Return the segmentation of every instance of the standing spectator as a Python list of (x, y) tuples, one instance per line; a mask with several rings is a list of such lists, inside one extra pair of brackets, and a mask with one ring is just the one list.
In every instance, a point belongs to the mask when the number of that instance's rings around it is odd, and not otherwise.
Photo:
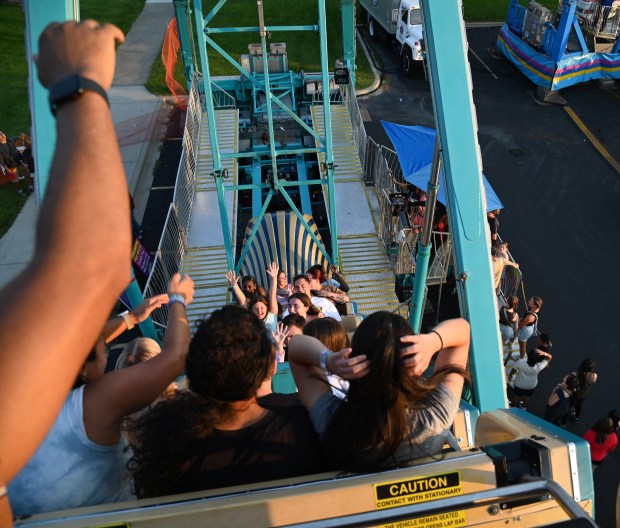
[(497, 246), (499, 242), (499, 221), (497, 217), (500, 213), (500, 208), (492, 211), (487, 212), (487, 219), (490, 229), (492, 246)]
[(582, 410), (583, 401), (588, 397), (591, 386), (598, 380), (598, 375), (596, 372), (596, 362), (591, 358), (586, 358), (581, 363), (578, 368), (574, 373), (578, 379), (579, 385), (576, 391), (571, 396), (571, 414), (572, 420), (576, 423), (578, 423)]
[(598, 420), (592, 428), (585, 433), (583, 437), (589, 444), (593, 471), (602, 464), (607, 455), (611, 452), (616, 449), (618, 440), (615, 433), (616, 427), (613, 421), (610, 417), (606, 416)]
[(525, 357), (527, 341), (533, 336), (537, 334), (538, 322), (538, 315), (543, 304), (542, 298), (534, 296), (528, 300), (528, 310), (520, 320), (518, 327), (518, 338), (521, 358)]
[(491, 249), (491, 254), (493, 271), (494, 279), (494, 287), (498, 296), (501, 292), (500, 288), (502, 276), (504, 270), (508, 265), (519, 269), (519, 265), (501, 257), (499, 251), (497, 247), (493, 246)]
[(517, 312), (518, 302), (518, 296), (509, 295), (506, 300), (506, 306), (501, 306), (499, 310), (499, 322), (501, 334), (504, 340), (504, 344), (509, 344), (517, 340), (517, 336), (519, 317)]
[[(22, 163), (21, 155), (13, 143), (9, 140), (4, 132), (0, 131), (0, 171), (3, 175), (2, 180), (5, 183), (10, 181), (17, 189), (19, 185), (17, 172), (18, 168)], [(24, 194), (20, 189), (18, 189), (19, 194)]]
[(545, 412), (545, 420), (564, 428), (566, 427), (570, 409), (570, 399), (578, 385), (577, 376), (572, 373), (567, 376), (554, 389), (548, 400)]
[(507, 241), (502, 241), (504, 242), (500, 243), (498, 247), (499, 251), (501, 257), (506, 259), (511, 261), (510, 257), (509, 250), (509, 245)]
[(537, 349), (532, 349), (527, 355), (527, 359), (523, 358), (519, 359), (514, 365), (509, 376), (509, 381), (513, 383), (514, 387), (514, 393), (511, 398), (511, 406), (526, 409), (529, 401), (535, 390), (538, 383), (538, 375), (548, 364), (552, 358), (551, 354)]

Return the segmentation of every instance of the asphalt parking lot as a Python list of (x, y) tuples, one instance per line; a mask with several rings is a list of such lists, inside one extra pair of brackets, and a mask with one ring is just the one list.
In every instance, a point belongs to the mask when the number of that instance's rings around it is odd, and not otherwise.
[[(500, 234), (521, 266), (526, 296), (539, 295), (544, 301), (538, 328), (552, 336), (554, 358), (548, 370), (541, 374), (539, 385), (528, 410), (542, 417), (548, 396), (556, 383), (587, 357), (596, 358), (600, 378), (585, 403), (580, 423), (568, 425), (571, 431), (580, 436), (612, 408), (620, 408), (620, 392), (616, 384), (620, 376), (619, 345), (615, 329), (615, 310), (620, 295), (614, 264), (620, 260), (620, 175), (617, 164), (620, 160), (620, 91), (617, 84), (609, 89), (592, 83), (571, 87), (560, 92), (568, 106), (542, 105), (534, 100), (535, 87), (506, 60), (489, 54), (499, 28), (468, 29), (474, 100), (477, 111), (483, 170), (505, 206), (500, 216)], [(359, 100), (368, 133), (379, 143), (392, 146), (379, 123), (381, 119), (401, 124), (435, 127), (430, 89), (420, 70), (412, 79), (400, 74), (397, 56), (385, 40), (372, 43), (383, 71), (383, 82), (379, 90)], [(615, 452), (594, 474), (596, 494), (596, 520), (601, 527), (614, 527), (616, 492), (620, 478), (620, 452)], [(570, 109), (608, 155), (606, 159), (571, 117)]]

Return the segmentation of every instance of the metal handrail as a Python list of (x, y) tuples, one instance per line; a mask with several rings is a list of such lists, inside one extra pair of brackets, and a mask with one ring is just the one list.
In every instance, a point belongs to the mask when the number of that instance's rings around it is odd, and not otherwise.
[(542, 479), (536, 481), (506, 486), (428, 502), (338, 517), (291, 525), (288, 527), (303, 528), (347, 528), (372, 526), (411, 520), (416, 518), (453, 512), (460, 509), (468, 509), (476, 507), (483, 507), (505, 502), (530, 499), (553, 500), (560, 506), (570, 519), (582, 519), (590, 522), (591, 526), (597, 528), (595, 524), (590, 517), (573, 499), (566, 491), (553, 481)]

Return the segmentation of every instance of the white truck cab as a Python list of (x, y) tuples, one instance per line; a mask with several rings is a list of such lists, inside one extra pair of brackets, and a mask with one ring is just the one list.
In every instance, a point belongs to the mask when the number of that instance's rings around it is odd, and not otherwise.
[(395, 37), (401, 47), (401, 64), (404, 72), (408, 74), (412, 74), (415, 61), (423, 61), (422, 48), (422, 11), (419, 4), (419, 0), (401, 0), (398, 10)]
[(423, 61), (422, 26), (422, 12), (419, 0), (360, 0), (360, 4), (366, 10), (369, 33), (372, 38), (376, 38), (382, 30), (389, 35), (393, 36), (396, 42), (401, 59), (401, 65), (405, 74), (412, 74), (416, 63)]

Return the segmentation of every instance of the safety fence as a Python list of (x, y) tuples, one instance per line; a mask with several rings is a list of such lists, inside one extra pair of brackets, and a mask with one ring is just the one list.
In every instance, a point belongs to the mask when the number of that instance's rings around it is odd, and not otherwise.
[[(166, 292), (169, 280), (180, 269), (181, 261), (186, 251), (191, 216), (195, 192), (195, 171), (197, 158), (203, 95), (201, 91), (202, 77), (197, 71), (194, 75), (188, 103), (183, 140), (182, 154), (177, 173), (173, 200), (169, 207), (159, 244), (154, 257), (154, 263), (143, 292), (145, 299)], [(157, 326), (166, 327), (168, 319), (168, 309), (166, 305), (163, 308), (154, 312), (152, 316), (153, 321)]]
[[(388, 147), (379, 144), (367, 135), (353, 85), (348, 84), (343, 90), (343, 101), (346, 105), (350, 116), (353, 136), (361, 162), (365, 183), (374, 187), (379, 204), (379, 235), (388, 254), (395, 255), (393, 266), (396, 274), (407, 274), (415, 272), (416, 252), (418, 230), (412, 229), (407, 208), (407, 183), (404, 177), (396, 152)], [(453, 245), (450, 233), (432, 232), (432, 251), (427, 280), (428, 285), (445, 283), (452, 262)], [(523, 279), (519, 268), (507, 267), (500, 283), (503, 296), (516, 295)], [(511, 254), (509, 259), (514, 262)]]

